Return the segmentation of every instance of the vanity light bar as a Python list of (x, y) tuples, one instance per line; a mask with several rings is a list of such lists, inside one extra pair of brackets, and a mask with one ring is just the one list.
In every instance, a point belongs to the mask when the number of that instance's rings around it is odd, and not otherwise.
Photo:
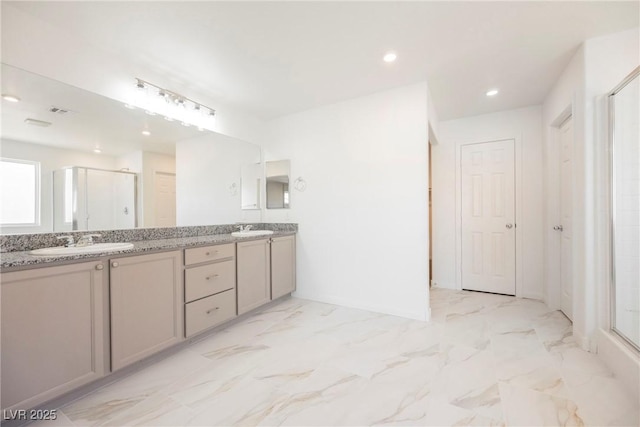
[[(177, 106), (187, 108), (190, 106), (196, 112), (202, 112), (209, 116), (215, 116), (216, 111), (212, 108), (206, 106), (178, 93), (166, 89), (139, 78), (136, 78), (136, 88), (140, 90), (146, 90), (150, 88), (155, 92), (155, 95), (163, 98), (166, 102), (175, 104)], [(208, 109), (208, 113), (204, 113), (207, 111)]]

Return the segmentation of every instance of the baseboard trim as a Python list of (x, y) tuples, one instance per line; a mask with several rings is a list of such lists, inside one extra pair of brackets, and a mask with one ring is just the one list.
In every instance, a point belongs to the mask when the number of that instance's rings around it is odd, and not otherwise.
[(426, 321), (430, 320), (430, 309), (428, 305), (428, 299), (425, 293), (425, 312), (410, 311), (398, 309), (391, 307), (378, 305), (364, 304), (347, 299), (335, 296), (307, 293), (296, 291), (292, 296), (296, 298), (309, 300), (352, 308), (364, 310), (422, 321)]

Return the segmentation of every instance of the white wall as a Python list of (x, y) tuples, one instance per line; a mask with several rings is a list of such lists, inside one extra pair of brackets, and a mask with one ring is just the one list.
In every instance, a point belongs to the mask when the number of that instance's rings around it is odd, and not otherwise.
[(2, 234), (53, 232), (53, 207), (52, 190), (53, 182), (52, 175), (53, 171), (66, 166), (81, 166), (108, 169), (115, 169), (117, 160), (113, 157), (78, 151), (63, 149), (17, 141), (3, 139), (0, 143), (0, 156), (9, 158), (36, 161), (41, 163), (41, 204), (40, 208), (41, 216), (41, 222), (39, 226), (29, 227), (5, 227), (1, 229)]
[(271, 140), (265, 147), (266, 160), (291, 159), (291, 182), (300, 176), (308, 183), (304, 192), (292, 190), (291, 209), (265, 211), (265, 221), (291, 221), (299, 223), (297, 243), (297, 296), (327, 302), (425, 320), (428, 315), (428, 221), (427, 188), (428, 168), (427, 84), (421, 83), (287, 116), (273, 121)]
[(518, 282), (516, 288), (517, 295), (528, 298), (543, 299), (544, 293), (543, 285), (544, 243), (542, 236), (544, 211), (543, 158), (541, 127), (541, 107), (533, 106), (519, 109), (440, 122), (439, 127), (439, 144), (432, 146), (433, 254), (433, 280), (442, 288), (460, 289), (460, 260), (456, 217), (460, 183), (457, 176), (458, 155), (460, 144), (484, 142), (513, 138), (516, 142), (516, 156), (523, 161), (516, 160), (516, 181), (521, 190), (521, 198), (516, 208), (519, 244), (517, 250), (521, 251), (521, 256), (517, 258)]
[(216, 132), (259, 144), (264, 134), (264, 121), (207, 96), (191, 81), (182, 74), (177, 74), (167, 69), (149, 67), (144, 61), (126, 62), (119, 56), (98, 46), (91, 45), (37, 17), (11, 6), (9, 2), (2, 2), (1, 26), (2, 36), (2, 62), (38, 74), (123, 102), (130, 102), (135, 92), (134, 79), (138, 77), (175, 91), (216, 109)]
[[(240, 198), (241, 190), (241, 168), (246, 165), (261, 162), (261, 150), (259, 146), (215, 133), (208, 134), (176, 143), (176, 175), (177, 223), (180, 226), (234, 223), (239, 221), (248, 222), (259, 222), (261, 218), (261, 210), (241, 210)], [(236, 187), (235, 193), (229, 190), (234, 183)]]

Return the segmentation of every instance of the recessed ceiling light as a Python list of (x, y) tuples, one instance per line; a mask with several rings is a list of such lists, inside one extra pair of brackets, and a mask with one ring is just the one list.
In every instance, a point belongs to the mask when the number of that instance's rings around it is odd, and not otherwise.
[(499, 91), (497, 90), (499, 89), (491, 89), (486, 92), (486, 96), (491, 97), (497, 95)]
[(102, 152), (101, 149), (97, 148), (96, 147), (93, 151), (94, 153), (99, 154)]
[(151, 134), (151, 132), (147, 130), (144, 130), (140, 133), (142, 133), (142, 135), (146, 136), (150, 136)]
[(16, 96), (8, 94), (2, 94), (2, 98), (7, 101), (12, 102), (19, 102), (20, 100), (20, 98)]
[(385, 54), (383, 58), (384, 62), (390, 63), (395, 61), (397, 58), (397, 57), (396, 53), (392, 52), (389, 52)]

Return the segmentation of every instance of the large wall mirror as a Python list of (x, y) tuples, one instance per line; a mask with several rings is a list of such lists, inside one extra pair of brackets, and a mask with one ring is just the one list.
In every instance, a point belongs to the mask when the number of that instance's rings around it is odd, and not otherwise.
[(640, 351), (640, 66), (634, 72), (610, 93), (609, 100), (611, 139), (611, 226), (612, 272), (611, 315), (612, 329)]
[(199, 130), (138, 109), (128, 109), (120, 102), (2, 63), (2, 107), (0, 141), (1, 173), (0, 230), (2, 234), (49, 232), (230, 223), (241, 221), (260, 221), (260, 212), (243, 215), (239, 194), (242, 166), (261, 162), (261, 149), (257, 145), (212, 132)]

